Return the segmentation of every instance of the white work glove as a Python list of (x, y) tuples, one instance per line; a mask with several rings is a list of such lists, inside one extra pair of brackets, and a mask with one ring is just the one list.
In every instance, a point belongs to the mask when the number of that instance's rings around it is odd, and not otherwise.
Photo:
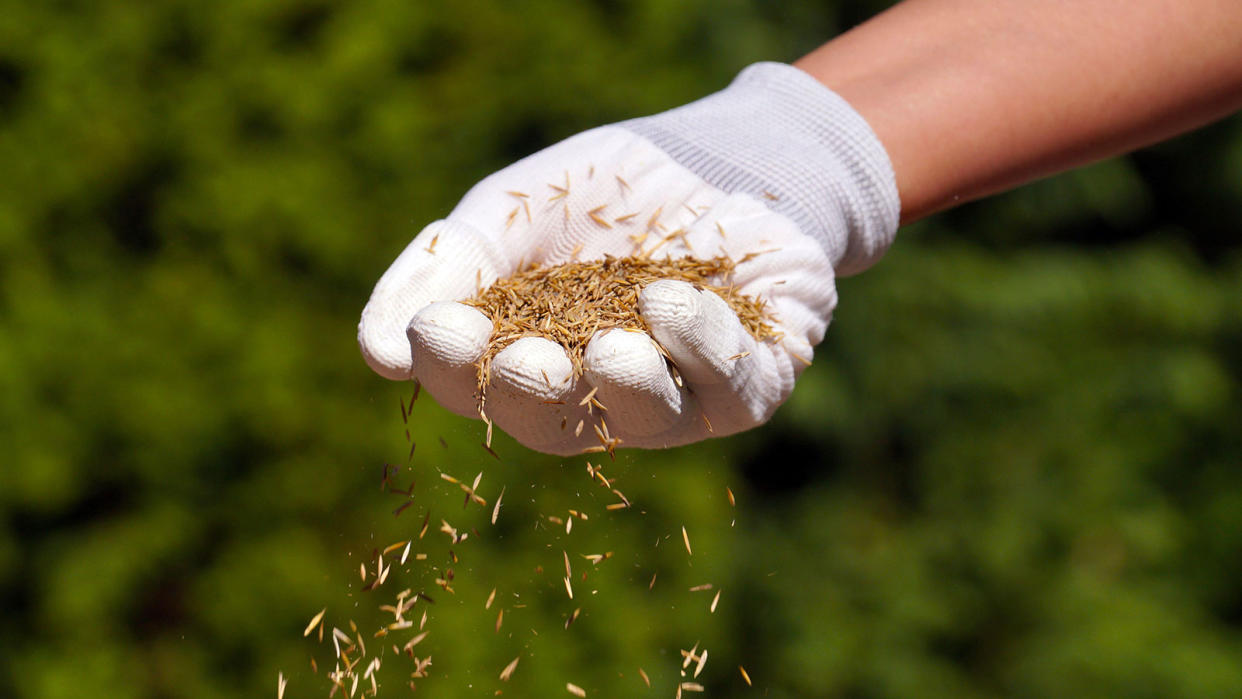
[[(668, 447), (738, 432), (764, 423), (787, 397), (825, 332), (837, 300), (833, 276), (863, 271), (888, 248), (898, 224), (899, 202), (893, 173), (884, 149), (863, 119), (841, 98), (798, 69), (777, 62), (750, 65), (727, 89), (675, 110), (581, 133), (489, 176), (472, 188), (447, 218), (426, 226), (379, 280), (360, 320), (359, 341), (365, 360), (378, 373), (393, 380), (418, 380), (447, 410), (478, 418), (476, 363), (488, 344), (492, 323), (481, 311), (458, 302), (533, 262), (543, 266), (651, 251), (654, 257), (729, 257), (739, 262), (730, 280), (744, 293), (765, 300), (781, 340), (755, 341), (721, 297), (681, 281), (656, 281), (641, 291), (638, 309), (654, 336), (672, 357), (684, 382), (678, 382), (648, 334), (615, 330), (598, 332), (585, 349), (582, 377), (574, 377), (571, 362), (561, 346), (537, 336), (520, 338), (494, 356), (486, 391), (486, 413), (497, 426), (531, 449), (568, 456), (602, 443), (581, 400), (594, 388), (610, 435), (623, 447)], [(574, 435), (580, 419), (588, 426)]]

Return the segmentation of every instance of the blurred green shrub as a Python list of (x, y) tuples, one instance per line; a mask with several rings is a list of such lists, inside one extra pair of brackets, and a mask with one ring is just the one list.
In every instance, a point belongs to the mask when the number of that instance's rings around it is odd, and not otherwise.
[[(425, 507), (466, 518), (434, 468), (508, 488), (502, 524), (463, 548), (457, 596), (438, 600), (433, 688), (438, 697), (491, 693), (501, 666), (526, 652), (509, 693), (554, 696), (571, 680), (599, 696), (634, 696), (641, 663), (662, 692), (676, 682), (677, 650), (699, 641), (713, 652), (705, 677), (712, 696), (1038, 696), (1221, 697), (1242, 685), (1242, 263), (1242, 123), (1235, 119), (1157, 148), (1060, 177), (910, 227), (881, 266), (841, 285), (842, 307), (815, 364), (772, 425), (744, 436), (662, 453), (625, 454), (607, 468), (644, 511), (606, 517), (579, 460), (530, 455), (502, 437), (498, 464), (476, 447), (482, 430), (421, 400), (411, 423), (421, 500), (399, 518), (377, 485), (383, 464), (406, 458), (396, 386), (369, 375), (354, 349), (353, 326), (373, 282), (411, 236), (487, 172), (583, 128), (676, 105), (720, 86), (755, 59), (791, 59), (884, 4), (776, 2), (345, 2), (299, 0), (142, 3), (63, 1), (6, 4), (0, 15), (0, 409), (0, 695), (24, 697), (238, 696), (272, 692), (278, 669), (291, 676), (290, 697), (327, 692), (299, 631), (327, 603), (333, 624), (380, 619), (352, 577), (372, 549), (411, 536)], [(619, 553), (594, 573), (572, 633), (559, 628), (570, 608), (554, 572), (563, 550)], [(525, 523), (584, 501), (600, 514), (567, 535)], [(480, 605), (493, 585), (512, 611), (500, 636)], [(685, 588), (706, 581), (724, 590), (717, 614)], [(676, 549), (681, 525), (694, 533), (693, 560)], [(736, 519), (723, 500), (725, 484), (739, 495)], [(746, 665), (757, 688), (742, 685), (735, 665)], [(384, 689), (402, 692), (396, 669)]]

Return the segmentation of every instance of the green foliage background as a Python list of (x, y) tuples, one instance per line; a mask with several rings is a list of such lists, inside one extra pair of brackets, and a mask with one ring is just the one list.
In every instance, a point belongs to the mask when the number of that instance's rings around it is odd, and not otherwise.
[[(426, 510), (481, 532), (458, 548), (457, 593), (431, 606), (433, 676), (417, 689), (438, 696), (561, 696), (571, 680), (595, 697), (672, 696), (682, 647), (708, 647), (708, 697), (1223, 697), (1242, 693), (1242, 127), (1237, 118), (1138, 154), (1032, 185), (907, 228), (881, 265), (840, 285), (842, 306), (815, 363), (771, 426), (737, 437), (661, 453), (627, 453), (605, 468), (644, 512), (605, 513), (606, 493), (587, 482), (582, 460), (536, 456), (501, 437), (498, 463), (480, 451), (481, 429), (421, 399), (411, 420), (416, 503), (394, 518), (398, 497), (377, 488), (383, 464), (407, 459), (398, 402), (410, 389), (372, 376), (356, 352), (353, 327), (375, 279), (422, 224), (443, 215), (471, 183), (512, 160), (593, 125), (665, 109), (716, 89), (753, 60), (791, 60), (884, 4), (721, 0), (459, 2), (384, 0), (0, 1), (0, 685), (0, 697), (220, 697), (272, 695), (278, 670), (292, 678), (288, 696), (325, 696), (330, 649), (300, 637), (307, 619), (326, 604), (330, 624), (375, 629), (395, 585), (429, 585), (428, 570), (410, 566), (378, 593), (360, 593), (356, 567), (376, 548), (414, 534)], [(483, 469), (486, 498), (508, 488), (497, 528), (433, 475), (440, 468), (466, 479)], [(565, 599), (560, 552), (617, 552)], [(538, 518), (572, 506), (593, 514), (567, 535)], [(383, 695), (405, 695), (408, 667), (389, 657), (382, 672)], [(508, 617), (499, 635), (482, 601), (493, 586)], [(724, 590), (716, 615), (690, 586), (706, 581)], [(438, 566), (447, 554), (434, 525), (423, 546)], [(509, 686), (495, 676), (519, 652), (524, 657)], [(561, 621), (577, 605), (584, 614), (568, 632)], [(680, 526), (692, 533), (693, 558), (680, 545)], [(657, 686), (647, 691), (635, 674), (641, 664)], [(736, 512), (724, 500), (725, 484), (739, 495)]]

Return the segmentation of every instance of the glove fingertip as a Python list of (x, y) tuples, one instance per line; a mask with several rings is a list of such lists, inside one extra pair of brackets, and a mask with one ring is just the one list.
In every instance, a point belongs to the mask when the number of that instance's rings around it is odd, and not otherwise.
[(573, 365), (563, 348), (555, 342), (542, 337), (523, 337), (504, 348), (492, 360), (489, 385), (503, 390), (541, 400), (555, 400), (561, 398), (573, 388)]
[(467, 416), (477, 416), (477, 402), (475, 396), (477, 385), (477, 363), (486, 349), (492, 330), (491, 320), (477, 309), (457, 302), (435, 302), (416, 313), (407, 326), (407, 350), (411, 356), (413, 374), (441, 405), (456, 413)]
[(712, 383), (725, 380), (736, 371), (730, 357), (747, 354), (754, 344), (734, 312), (725, 301), (711, 291), (700, 290), (685, 282), (661, 280), (648, 285), (639, 295), (639, 310), (651, 329), (652, 336), (668, 351), (680, 371), (692, 382)]
[(562, 346), (543, 337), (523, 337), (504, 348), (492, 359), (486, 385), (486, 414), (499, 427), (522, 444), (542, 452), (561, 454), (580, 453), (586, 444), (580, 431), (575, 435), (574, 427), (586, 411), (571, 397), (577, 387), (572, 363)]
[(412, 363), (409, 343), (403, 332), (394, 332), (394, 329), (405, 327), (405, 323), (394, 319), (380, 309), (368, 304), (362, 314), (359, 324), (357, 337), (360, 351), (367, 365), (374, 371), (383, 377), (392, 380), (407, 380), (411, 378)]
[(596, 399), (605, 407), (608, 420), (615, 434), (629, 438), (642, 437), (667, 431), (684, 420), (690, 400), (683, 388), (676, 385), (665, 359), (648, 333), (614, 329), (597, 333), (587, 346), (584, 358), (584, 375), (597, 392)]

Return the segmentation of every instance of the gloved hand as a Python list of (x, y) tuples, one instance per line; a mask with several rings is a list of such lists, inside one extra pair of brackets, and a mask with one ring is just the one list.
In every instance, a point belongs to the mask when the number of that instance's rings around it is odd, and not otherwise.
[(763, 63), (748, 67), (727, 89), (670, 112), (583, 132), (489, 176), (471, 189), (447, 218), (426, 226), (379, 280), (360, 320), (359, 341), (365, 360), (377, 373), (394, 380), (417, 379), (444, 407), (462, 415), (478, 417), (476, 365), (487, 344), (493, 323), (477, 309), (458, 303), (530, 263), (549, 265), (650, 251), (654, 256), (727, 256), (738, 262), (731, 281), (745, 293), (765, 300), (781, 340), (756, 342), (721, 297), (680, 281), (657, 281), (640, 292), (639, 310), (654, 336), (672, 357), (684, 381), (678, 381), (647, 334), (615, 330), (598, 332), (586, 347), (581, 378), (560, 346), (539, 337), (520, 338), (494, 356), (487, 385), (487, 413), (497, 426), (531, 449), (568, 456), (601, 443), (593, 428), (574, 435), (578, 420), (593, 421), (579, 402), (591, 389), (605, 407), (608, 432), (624, 446), (668, 447), (738, 432), (765, 422), (789, 394), (825, 332), (837, 300), (834, 277), (864, 270), (886, 250), (898, 225), (899, 202), (893, 173), (884, 149), (863, 119), (843, 100), (804, 72), (785, 64)]

